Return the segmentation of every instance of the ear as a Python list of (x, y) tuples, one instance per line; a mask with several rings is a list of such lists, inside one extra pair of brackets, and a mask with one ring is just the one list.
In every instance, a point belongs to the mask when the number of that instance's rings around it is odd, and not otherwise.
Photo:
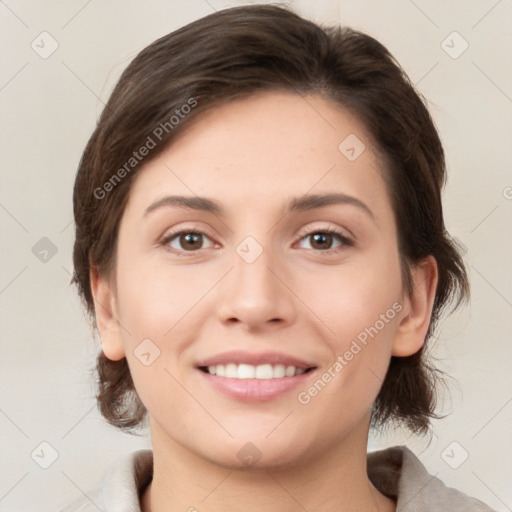
[(108, 359), (115, 361), (121, 360), (126, 355), (122, 341), (121, 327), (118, 321), (117, 308), (113, 286), (109, 283), (107, 279), (99, 275), (96, 269), (91, 268), (90, 273), (90, 283), (94, 301), (96, 324), (100, 335), (103, 352)]
[(399, 323), (392, 346), (392, 356), (405, 357), (415, 354), (424, 344), (426, 335), (430, 322), (434, 302), (438, 279), (438, 269), (436, 259), (432, 256), (428, 256), (414, 267), (412, 275), (413, 283), (413, 290), (410, 295), (407, 291), (404, 296), (402, 317)]

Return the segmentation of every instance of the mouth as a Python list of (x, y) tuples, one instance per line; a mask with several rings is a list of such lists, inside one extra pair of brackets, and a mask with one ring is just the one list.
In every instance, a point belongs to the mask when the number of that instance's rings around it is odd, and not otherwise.
[(213, 388), (232, 398), (244, 401), (260, 401), (273, 399), (304, 383), (317, 366), (294, 357), (276, 353), (254, 354), (243, 352), (229, 352), (201, 361), (196, 367)]
[(276, 365), (268, 364), (255, 365), (244, 363), (241, 364), (229, 363), (224, 364), (205, 366), (199, 366), (200, 370), (211, 375), (235, 379), (252, 379), (265, 380), (285, 378), (290, 378), (310, 372), (317, 367), (300, 368), (293, 365), (275, 364)]

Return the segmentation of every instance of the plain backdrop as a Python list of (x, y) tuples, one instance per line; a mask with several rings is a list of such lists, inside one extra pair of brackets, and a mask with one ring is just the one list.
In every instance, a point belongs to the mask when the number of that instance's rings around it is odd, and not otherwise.
[[(0, 511), (55, 511), (99, 484), (110, 467), (126, 452), (149, 446), (148, 436), (129, 436), (109, 427), (96, 411), (92, 370), (98, 348), (73, 287), (69, 285), (72, 269), (72, 185), (81, 153), (118, 76), (139, 50), (160, 36), (216, 10), (248, 2), (216, 0), (164, 1), (108, 0), (54, 0), (42, 2), (0, 0), (1, 69), (0, 82), (1, 133), (0, 150), (2, 169), (0, 195), (1, 253), (0, 294), (1, 321), (0, 388)], [(512, 3), (508, 0), (455, 1), (399, 0), (294, 1), (291, 8), (319, 22), (348, 25), (372, 34), (390, 49), (427, 100), (447, 152), (449, 179), (443, 196), (447, 229), (463, 244), (472, 286), (472, 304), (442, 322), (435, 351), (440, 366), (452, 376), (442, 410), (449, 416), (434, 423), (433, 437), (421, 439), (399, 432), (371, 439), (370, 450), (403, 442), (416, 452), (432, 474), (501, 511), (512, 511), (511, 462), (512, 378), (512, 285), (511, 259), (512, 179), (512, 73), (510, 57), (512, 46)]]

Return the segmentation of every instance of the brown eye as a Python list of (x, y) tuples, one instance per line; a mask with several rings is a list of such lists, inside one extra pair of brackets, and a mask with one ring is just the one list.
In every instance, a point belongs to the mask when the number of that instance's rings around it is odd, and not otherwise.
[(311, 239), (311, 246), (316, 249), (331, 249), (333, 242), (333, 238), (332, 234), (326, 233), (317, 233), (310, 235)]
[(200, 249), (203, 243), (202, 235), (194, 233), (188, 233), (186, 234), (180, 235), (179, 240), (180, 246), (186, 250)]
[[(303, 237), (300, 241), (302, 248), (312, 249), (318, 252), (332, 250), (342, 247), (348, 246), (352, 246), (353, 242), (348, 238), (342, 234), (335, 231), (328, 231), (320, 231), (312, 232)], [(304, 242), (307, 242), (309, 246), (303, 246)]]
[(174, 252), (194, 252), (205, 248), (205, 242), (210, 241), (210, 247), (214, 245), (209, 237), (203, 233), (192, 231), (181, 231), (169, 235), (163, 240), (163, 244), (169, 246)]

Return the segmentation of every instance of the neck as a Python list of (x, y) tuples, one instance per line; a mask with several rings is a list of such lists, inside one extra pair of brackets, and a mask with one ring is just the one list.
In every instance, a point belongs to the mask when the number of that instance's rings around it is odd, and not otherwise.
[(357, 429), (334, 449), (331, 443), (325, 450), (315, 450), (314, 454), (284, 466), (259, 468), (237, 468), (225, 466), (207, 460), (168, 438), (157, 426), (152, 425), (153, 463), (153, 480), (142, 498), (142, 512), (171, 512), (178, 511), (201, 512), (224, 512), (239, 511), (242, 505), (244, 511), (289, 512), (300, 509), (321, 512), (354, 512), (362, 510), (374, 512), (395, 512), (394, 502), (378, 492), (369, 481), (366, 470), (367, 430)]

